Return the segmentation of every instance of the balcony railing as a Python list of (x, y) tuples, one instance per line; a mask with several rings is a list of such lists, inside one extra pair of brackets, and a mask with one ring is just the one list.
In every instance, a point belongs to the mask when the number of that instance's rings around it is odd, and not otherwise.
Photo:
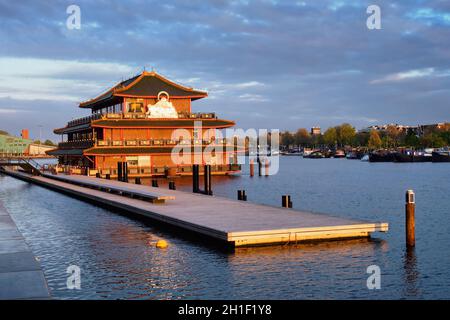
[(97, 120), (102, 118), (102, 114), (93, 114), (91, 115), (86, 117), (75, 119), (71, 121), (68, 122), (67, 126), (70, 127), (76, 126), (78, 125), (87, 124), (94, 120)]
[(63, 149), (84, 149), (93, 147), (94, 145), (95, 144), (93, 140), (76, 140), (72, 141), (62, 142), (58, 144), (58, 148)]
[(170, 146), (172, 147), (178, 145), (184, 146), (197, 145), (212, 145), (235, 146), (232, 140), (225, 139), (207, 140), (200, 140), (196, 139), (192, 140), (186, 140), (158, 139), (150, 139), (148, 140), (97, 140), (95, 144), (96, 147), (118, 147), (123, 146), (128, 147), (132, 147), (165, 146)]
[[(145, 113), (109, 113), (105, 114), (93, 114), (90, 116), (72, 120), (68, 122), (67, 127), (71, 127), (90, 123), (95, 120), (102, 119), (149, 119)], [(197, 113), (179, 112), (178, 115), (178, 119), (217, 119), (216, 113)], [(155, 119), (154, 117), (150, 119)]]
[(57, 148), (64, 149), (84, 149), (94, 147), (147, 147), (151, 146), (162, 147), (172, 147), (177, 145), (184, 146), (208, 146), (206, 145), (217, 146), (222, 145), (223, 147), (228, 146), (232, 147), (235, 145), (233, 140), (225, 139), (208, 140), (190, 139), (179, 140), (165, 139), (134, 140), (93, 140), (87, 139), (85, 140), (75, 140), (59, 143)]

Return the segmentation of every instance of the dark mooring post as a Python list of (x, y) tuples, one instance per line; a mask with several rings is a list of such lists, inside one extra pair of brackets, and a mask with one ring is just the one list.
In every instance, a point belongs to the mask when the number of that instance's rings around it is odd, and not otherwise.
[(123, 180), (121, 181), (128, 182), (128, 164), (127, 162), (123, 162)]
[(156, 179), (152, 179), (152, 187), (159, 187), (158, 182)]
[(238, 190), (237, 192), (238, 196), (238, 200), (243, 201), (247, 201), (247, 196), (245, 190)]
[(109, 180), (110, 180), (110, 174), (106, 174), (106, 179)]
[(409, 247), (414, 247), (415, 245), (415, 195), (413, 191), (414, 190), (407, 190), (406, 195), (406, 202), (405, 206), (406, 216), (405, 222), (406, 240), (406, 246)]
[(135, 184), (140, 185), (141, 183), (141, 178), (140, 177), (136, 177), (135, 180)]
[(123, 167), (122, 162), (117, 162), (117, 175), (118, 175), (117, 179), (118, 181), (122, 181), (123, 177), (123, 170), (122, 172)]
[(212, 195), (212, 189), (211, 182), (212, 184), (211, 173), (211, 165), (205, 165), (204, 168), (204, 193), (207, 195)]
[(290, 195), (283, 195), (282, 198), (282, 207), (285, 208), (292, 208), (292, 203)]
[(192, 167), (192, 173), (193, 189), (193, 193), (199, 193), (199, 166), (198, 164), (194, 164)]
[(175, 182), (173, 181), (169, 181), (169, 189), (172, 190), (176, 190)]

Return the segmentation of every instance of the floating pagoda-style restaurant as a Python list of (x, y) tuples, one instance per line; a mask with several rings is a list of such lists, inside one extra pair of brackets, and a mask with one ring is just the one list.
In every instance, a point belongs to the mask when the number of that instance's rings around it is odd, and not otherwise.
[[(178, 84), (154, 72), (144, 72), (130, 79), (121, 82), (96, 98), (80, 103), (79, 108), (91, 109), (91, 115), (83, 118), (70, 121), (65, 127), (53, 130), (57, 134), (63, 135), (62, 141), (57, 148), (46, 153), (59, 157), (59, 164), (74, 173), (88, 172), (104, 177), (108, 175), (113, 178), (117, 176), (118, 162), (128, 163), (128, 175), (138, 177), (191, 175), (192, 164), (211, 164), (212, 174), (228, 174), (240, 171), (240, 166), (237, 162), (237, 149), (232, 142), (225, 139), (216, 139), (218, 130), (235, 126), (233, 121), (220, 119), (213, 113), (193, 113), (191, 107), (192, 101), (207, 97), (207, 92), (198, 90)], [(181, 163), (171, 156), (175, 146), (183, 148), (183, 159), (189, 159)], [(213, 146), (220, 146), (219, 152), (213, 151), (212, 156), (205, 158), (202, 151)], [(178, 129), (182, 129), (183, 135), (178, 135)]]

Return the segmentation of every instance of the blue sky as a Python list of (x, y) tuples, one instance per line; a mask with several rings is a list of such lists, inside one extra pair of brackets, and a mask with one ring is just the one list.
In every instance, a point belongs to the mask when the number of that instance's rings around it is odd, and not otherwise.
[[(194, 111), (216, 111), (220, 117), (236, 120), (238, 127), (293, 129), (318, 125), (324, 128), (348, 121), (359, 128), (370, 125), (395, 122), (404, 124), (431, 123), (450, 120), (450, 1), (344, 1), (220, 1), (14, 1), (0, 0), (0, 127), (15, 134), (28, 127), (35, 138), (38, 134), (38, 125), (43, 125), (43, 136), (54, 139), (51, 129), (64, 126), (68, 120), (85, 115), (87, 111), (77, 108), (77, 103), (97, 95), (117, 82), (152, 67), (162, 74), (184, 84), (209, 91), (210, 97), (193, 103)], [(372, 3), (381, 7), (382, 30), (368, 30), (366, 26), (366, 7)], [(71, 3), (81, 7), (81, 30), (68, 30), (66, 26), (66, 9)]]

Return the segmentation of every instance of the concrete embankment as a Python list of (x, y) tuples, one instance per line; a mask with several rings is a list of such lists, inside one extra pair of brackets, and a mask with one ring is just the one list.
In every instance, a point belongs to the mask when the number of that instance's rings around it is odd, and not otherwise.
[(6, 209), (0, 200), (0, 300), (25, 299), (49, 299), (50, 296), (44, 274), (39, 263), (22, 236), (15, 223)]

